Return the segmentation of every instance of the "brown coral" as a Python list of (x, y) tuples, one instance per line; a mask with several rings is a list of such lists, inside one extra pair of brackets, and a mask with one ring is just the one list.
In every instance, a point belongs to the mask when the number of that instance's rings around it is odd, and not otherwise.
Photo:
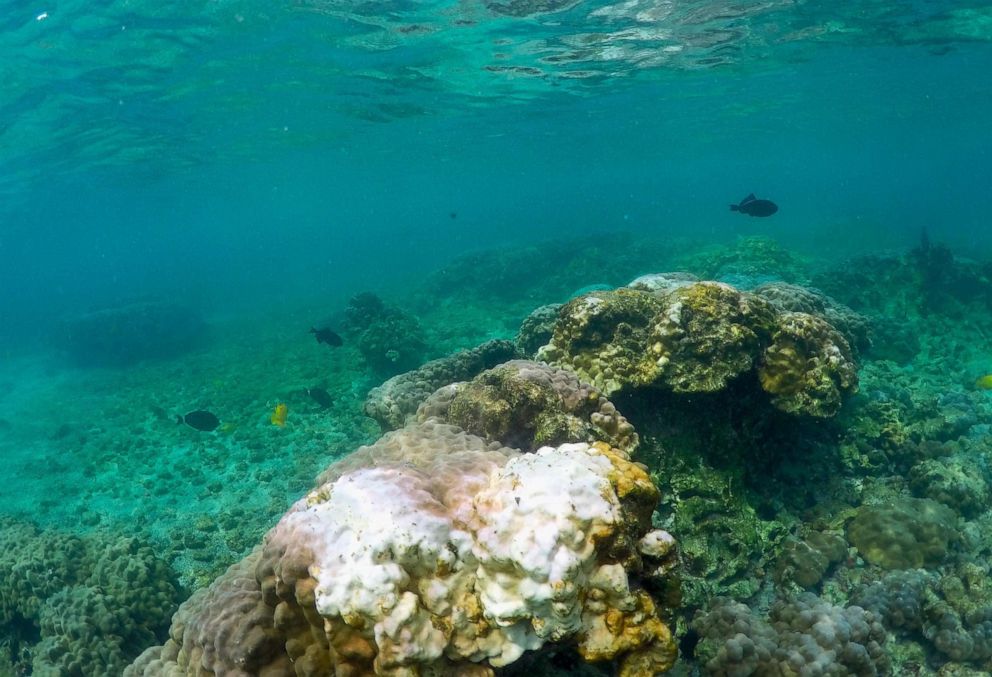
[(633, 289), (621, 289), (614, 291), (595, 292), (570, 300), (560, 311), (551, 342), (538, 352), (538, 358), (574, 372), (608, 396), (626, 386), (641, 386), (653, 384), (658, 374), (657, 359), (649, 352), (650, 338), (648, 331), (653, 321), (664, 309), (663, 301), (652, 293)]
[(454, 424), (474, 434), (525, 450), (533, 450), (541, 446), (580, 441), (605, 441), (631, 454), (638, 442), (634, 429), (607, 399), (593, 387), (583, 383), (571, 372), (544, 364), (522, 360), (513, 360), (482, 373), (470, 382), (450, 385), (438, 390), (418, 410), (418, 420), (423, 421), (433, 418)]
[(671, 666), (676, 647), (654, 601), (640, 585), (641, 556), (658, 493), (644, 468), (630, 461), (626, 453), (607, 444), (566, 444), (523, 455), (446, 425), (431, 421), (391, 433), (323, 473), (321, 486), (296, 503), (268, 535), (262, 548), (186, 603), (176, 617), (168, 645), (146, 652), (129, 670), (127, 675), (397, 675), (432, 674), (493, 675), (494, 669), (514, 662), (524, 651), (571, 646), (590, 660), (617, 660), (624, 675), (654, 674)]
[(657, 316), (651, 328), (651, 351), (658, 364), (660, 376), (657, 380), (675, 392), (713, 392), (723, 389), (731, 379), (750, 371), (762, 347), (766, 345), (775, 317), (772, 305), (758, 297), (739, 291), (729, 285), (713, 282), (700, 282), (677, 288), (665, 294), (665, 311)]
[(761, 387), (771, 395), (773, 405), (786, 412), (824, 418), (835, 415), (841, 406), (844, 397), (857, 391), (857, 369), (849, 345), (842, 335), (823, 319), (804, 313), (787, 312), (779, 315), (771, 344), (765, 349), (758, 372)]

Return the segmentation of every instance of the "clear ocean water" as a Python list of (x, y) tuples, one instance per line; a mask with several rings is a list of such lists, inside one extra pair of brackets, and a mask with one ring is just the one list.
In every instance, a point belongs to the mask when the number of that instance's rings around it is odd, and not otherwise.
[[(934, 577), (927, 604), (953, 609), (904, 626), (883, 623), (883, 655), (858, 667), (827, 657), (836, 674), (992, 674), (991, 621), (992, 486), (986, 446), (992, 411), (988, 332), (992, 330), (992, 3), (981, 0), (623, 0), (293, 1), (0, 0), (0, 456), (8, 472), (0, 494), (0, 674), (111, 675), (166, 638), (175, 607), (247, 555), (324, 468), (385, 432), (363, 406), (368, 391), (392, 376), (491, 339), (512, 339), (530, 310), (592, 289), (620, 287), (638, 275), (679, 270), (746, 289), (775, 280), (821, 290), (873, 322), (875, 351), (857, 356), (861, 387), (828, 422), (772, 423), (768, 439), (823, 445), (845, 487), (811, 499), (816, 477), (780, 476), (802, 496), (764, 494), (755, 482), (747, 506), (767, 528), (730, 582), (692, 565), (694, 539), (727, 540), (722, 532), (679, 532), (679, 501), (669, 498), (654, 520), (684, 542), (685, 600), (664, 615), (683, 651), (675, 674), (780, 674), (751, 667), (729, 673), (711, 601), (726, 596), (765, 616), (802, 593), (848, 610), (887, 585), (920, 591), (930, 583), (886, 579), (909, 570)], [(945, 557), (879, 564), (851, 533), (851, 513), (904, 500), (933, 501), (952, 513), (954, 538)], [(721, 435), (667, 430), (650, 411), (677, 411), (694, 422), (704, 404), (641, 401), (622, 388), (614, 399), (641, 434), (643, 461), (664, 496), (677, 496), (671, 462), (652, 463), (654, 441), (747, 483), (751, 462), (718, 463), (701, 450)], [(772, 575), (812, 528), (844, 535), (846, 550), (813, 585)], [(355, 296), (367, 291), (384, 300), (386, 329), (373, 337)], [(750, 193), (777, 203), (776, 215), (756, 219), (727, 209)], [(197, 409), (217, 414), (219, 428), (205, 432), (175, 420)], [(155, 602), (109, 591), (114, 585), (160, 590)], [(341, 347), (315, 341), (310, 328), (330, 328), (344, 336)], [(948, 623), (961, 630), (954, 641), (934, 639)], [(532, 669), (581, 674), (551, 660)], [(318, 388), (334, 401), (328, 408), (310, 393)], [(124, 572), (141, 561), (139, 583)], [(900, 441), (878, 441), (895, 426)], [(594, 668), (611, 675), (619, 659)], [(743, 418), (765, 415), (748, 404)]]

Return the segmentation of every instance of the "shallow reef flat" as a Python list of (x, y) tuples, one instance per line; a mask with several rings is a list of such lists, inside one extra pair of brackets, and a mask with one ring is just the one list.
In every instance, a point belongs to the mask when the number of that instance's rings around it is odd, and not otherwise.
[[(992, 265), (958, 258), (927, 241), (904, 253), (831, 260), (802, 256), (760, 236), (704, 247), (633, 236), (602, 237), (475, 254), (455, 261), (403, 295), (360, 295), (337, 311), (344, 345), (331, 349), (305, 334), (310, 316), (335, 310), (316, 307), (209, 323), (210, 341), (178, 359), (143, 362), (124, 370), (58, 369), (37, 358), (4, 367), (5, 454), (19, 486), (3, 488), (5, 557), (0, 558), (0, 671), (144, 675), (497, 675), (975, 675), (992, 673), (992, 436), (992, 394), (980, 378), (992, 370), (985, 337), (992, 331)], [(208, 434), (175, 423), (175, 415), (198, 407), (216, 412), (221, 426)], [(331, 407), (319, 406), (305, 391), (318, 384), (334, 398)], [(274, 425), (273, 407), (287, 404), (285, 424)], [(561, 266), (537, 265), (555, 252)]]

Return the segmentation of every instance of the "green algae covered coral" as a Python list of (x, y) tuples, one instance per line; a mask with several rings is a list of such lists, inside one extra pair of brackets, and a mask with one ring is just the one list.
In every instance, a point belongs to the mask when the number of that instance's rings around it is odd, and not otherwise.
[(543, 364), (515, 359), (484, 372), (469, 382), (453, 384), (440, 389), (419, 408), (418, 419), (436, 418), (458, 426), (471, 433), (525, 450), (532, 450), (541, 446), (582, 441), (605, 441), (631, 454), (637, 446), (637, 436), (633, 428), (611, 403), (594, 388), (582, 383), (573, 373)]
[(830, 567), (843, 559), (847, 553), (847, 543), (840, 534), (815, 530), (804, 539), (790, 538), (785, 541), (776, 569), (776, 579), (781, 582), (790, 581), (805, 589), (810, 589), (820, 583)]
[(422, 402), (441, 386), (473, 377), (481, 371), (518, 356), (516, 344), (506, 340), (491, 340), (472, 349), (461, 351), (445, 357), (430, 361), (411, 371), (394, 376), (369, 392), (363, 407), (365, 413), (378, 422), (384, 431), (402, 427), (406, 421), (413, 418)]
[(4, 520), (0, 525), (0, 640), (25, 662), (17, 665), (18, 674), (87, 675), (120, 674), (126, 664), (136, 656), (141, 647), (163, 638), (170, 617), (178, 604), (179, 590), (169, 567), (149, 547), (132, 538), (116, 538), (98, 534), (79, 537), (50, 531), (41, 531), (28, 524)]
[(909, 477), (910, 487), (916, 495), (932, 499), (950, 507), (966, 518), (974, 518), (987, 510), (992, 498), (992, 492), (986, 480), (980, 472), (976, 472), (976, 465), (957, 458), (948, 459), (925, 459), (913, 466)]
[(651, 343), (650, 326), (666, 307), (662, 299), (646, 291), (627, 289), (595, 292), (570, 300), (560, 311), (551, 342), (538, 352), (538, 358), (574, 372), (608, 396), (624, 387), (651, 385), (659, 375), (657, 358), (650, 349)]
[(861, 507), (848, 527), (848, 538), (868, 562), (888, 570), (916, 568), (939, 564), (947, 555), (949, 547), (957, 536), (956, 525), (957, 518), (952, 510), (944, 505), (928, 499), (903, 498), (888, 505), (866, 505)]
[(418, 320), (412, 315), (399, 307), (387, 304), (374, 293), (364, 292), (353, 297), (345, 310), (344, 329), (357, 346), (367, 365), (376, 372), (385, 376), (390, 376), (414, 368), (420, 364), (427, 348), (426, 338)]
[(701, 282), (679, 287), (664, 295), (665, 309), (655, 318), (650, 331), (652, 353), (656, 358), (659, 371), (658, 382), (676, 392), (712, 392), (724, 388), (730, 380), (751, 370), (762, 346), (766, 345), (776, 317), (772, 306), (761, 298), (741, 292), (729, 285), (712, 282)]
[(806, 414), (818, 417), (830, 417), (837, 413), (845, 396), (856, 391), (858, 382), (857, 371), (849, 345), (842, 335), (823, 319), (805, 313), (787, 312), (779, 315), (770, 345), (765, 350), (758, 373), (762, 388), (771, 395), (773, 404), (786, 413)]
[(786, 413), (824, 418), (836, 415), (844, 398), (857, 390), (857, 366), (846, 338), (822, 316), (781, 310), (763, 297), (739, 290), (724, 283), (668, 279), (653, 292), (648, 275), (638, 281), (639, 288), (596, 292), (577, 298), (562, 306), (550, 342), (538, 352), (538, 358), (571, 371), (609, 395), (626, 388), (657, 387), (676, 393), (709, 393), (724, 390), (732, 381), (750, 375), (771, 398), (772, 405)]

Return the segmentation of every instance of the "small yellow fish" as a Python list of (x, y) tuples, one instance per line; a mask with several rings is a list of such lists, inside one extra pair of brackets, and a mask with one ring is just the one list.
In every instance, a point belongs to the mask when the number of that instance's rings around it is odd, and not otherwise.
[(271, 423), (281, 427), (285, 425), (288, 412), (288, 406), (283, 403), (279, 403), (274, 409), (270, 419)]
[(992, 374), (986, 374), (976, 379), (975, 383), (975, 387), (979, 389), (986, 390), (992, 390)]

